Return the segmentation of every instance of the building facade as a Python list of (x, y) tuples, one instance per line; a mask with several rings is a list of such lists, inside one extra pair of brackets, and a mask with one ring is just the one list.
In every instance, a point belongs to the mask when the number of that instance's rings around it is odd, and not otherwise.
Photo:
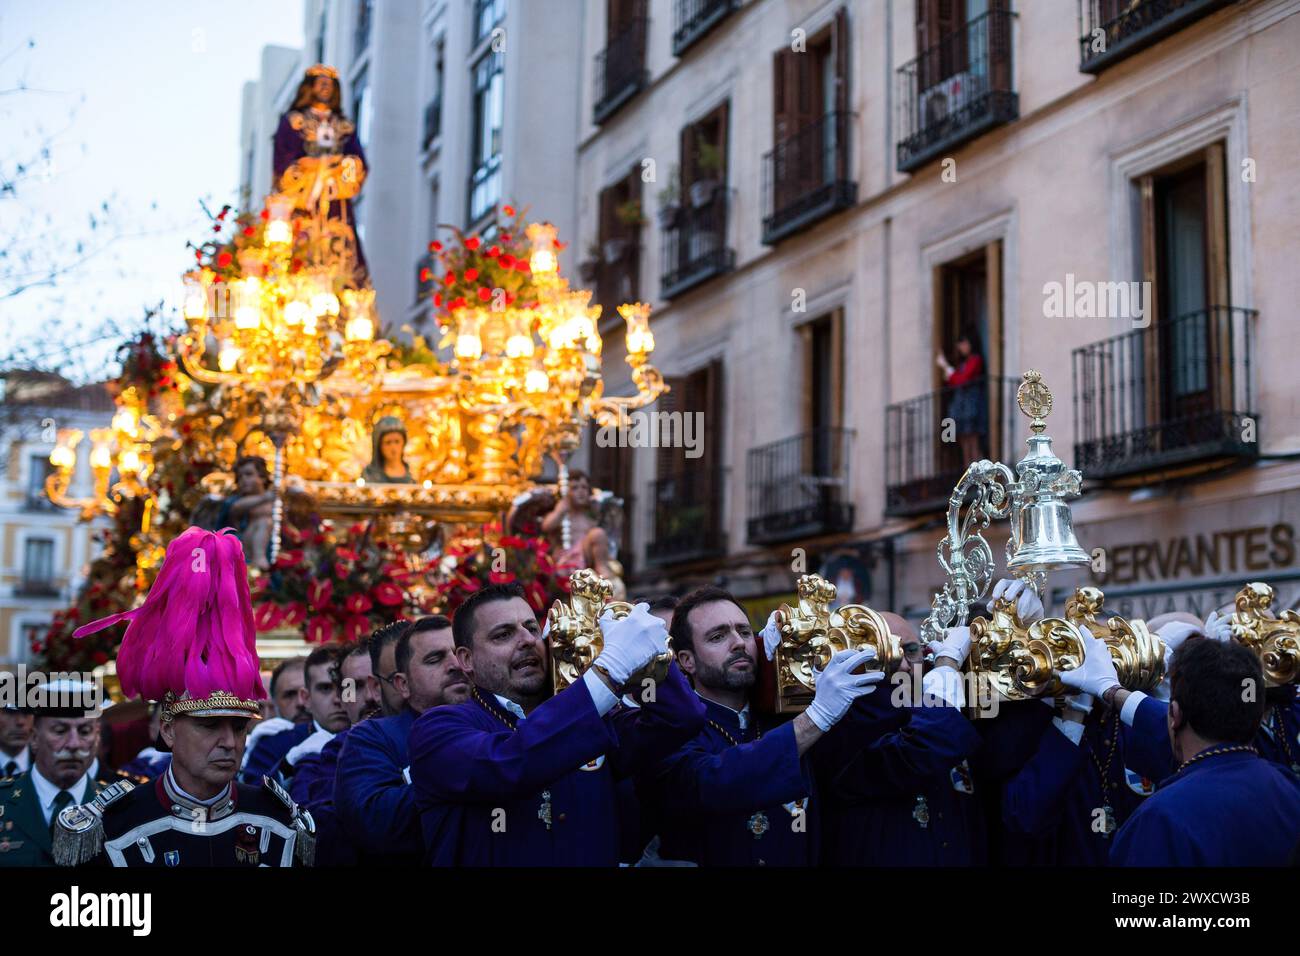
[[(81, 523), (78, 511), (55, 507), (45, 494), (45, 478), (53, 471), (48, 461), (59, 429), (72, 428), (84, 431), (109, 427), (114, 405), (102, 383), (77, 387), (54, 374), (11, 372), (5, 376), (3, 400), (0, 404), (0, 452), (5, 467), (0, 482), (0, 665), (15, 665), (32, 659), (31, 643), (44, 635), (55, 612), (70, 606), (99, 547), (95, 537), (104, 526), (102, 521)], [(87, 458), (83, 452), (68, 493), (72, 498), (89, 497), (94, 485)]]
[(272, 139), (280, 115), (288, 109), (306, 68), (321, 61), (339, 70), (345, 114), (356, 124), (368, 165), (367, 181), (354, 207), (382, 321), (391, 334), (406, 324), (426, 332), (430, 313), (427, 245), (447, 226), (488, 234), (502, 202), (528, 206), (530, 218), (553, 221), (562, 236), (573, 234), (576, 183), (572, 148), (578, 134), (578, 59), (582, 35), (573, 22), (580, 5), (563, 0), (303, 0), (305, 47), (299, 51), (267, 48), (261, 77), (245, 86), (241, 149), (241, 195), (255, 207), (271, 189)]
[[(1085, 473), (1085, 493), (1073, 506), (1079, 542), (1107, 568), (1053, 579), (1063, 589), (1091, 578), (1108, 592), (1108, 609), (1144, 617), (1174, 608), (1206, 613), (1248, 580), (1271, 580), (1288, 608), (1300, 602), (1294, 530), (1300, 515), (1300, 394), (1290, 358), (1300, 197), (1287, 180), (1288, 162), (1300, 146), (1300, 3), (1295, 0), (615, 0), (584, 4), (576, 244), (608, 317), (619, 300), (651, 301), (656, 363), (674, 388), (656, 410), (701, 413), (702, 449), (585, 447), (593, 477), (632, 503), (624, 550), (635, 595), (719, 581), (750, 602), (756, 616), (791, 594), (798, 571), (825, 569), (859, 600), (921, 618), (944, 579), (935, 555), (950, 491), (971, 458), (1018, 461), (1029, 429), (1013, 398), (1022, 372), (1038, 369), (1055, 397), (1048, 428), (1060, 457)], [(631, 391), (618, 336), (605, 334), (606, 392)]]

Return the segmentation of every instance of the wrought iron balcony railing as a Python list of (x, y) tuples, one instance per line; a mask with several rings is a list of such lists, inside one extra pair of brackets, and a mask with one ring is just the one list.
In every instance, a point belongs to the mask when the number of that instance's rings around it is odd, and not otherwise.
[(24, 576), (15, 588), (15, 595), (25, 597), (58, 597), (62, 590), (60, 581), (51, 577), (30, 577)]
[(1153, 45), (1163, 38), (1232, 3), (1237, 0), (1079, 0), (1080, 43), (1080, 71), (1094, 74), (1117, 62)]
[(648, 562), (661, 565), (714, 558), (726, 554), (726, 538), (722, 509), (722, 496), (725, 473), (716, 467), (684, 472), (674, 477), (650, 482), (648, 499), (651, 534), (646, 553)]
[(917, 514), (946, 508), (952, 490), (970, 463), (963, 451), (962, 439), (964, 432), (978, 437), (976, 454), (968, 456), (975, 460), (989, 458), (1013, 464), (1020, 456), (1014, 433), (1018, 413), (1014, 397), (1020, 381), (1006, 378), (986, 378), (963, 386), (947, 387), (886, 408), (886, 513), (897, 516)]
[(672, 55), (679, 57), (691, 46), (702, 39), (739, 6), (739, 0), (674, 0), (674, 28), (672, 38)]
[(857, 200), (857, 182), (850, 179), (851, 113), (834, 110), (784, 140), (764, 157), (764, 198), (763, 243), (771, 245), (842, 209), (851, 207)]
[(840, 428), (822, 428), (750, 450), (747, 457), (747, 538), (750, 544), (765, 544), (852, 530), (855, 506), (848, 501), (852, 430)]
[(639, 300), (639, 268), (641, 248), (639, 237), (629, 236), (604, 240), (602, 244), (602, 255), (596, 266), (595, 293), (595, 302), (602, 306), (603, 316), (617, 318), (617, 305)]
[(947, 36), (898, 70), (898, 119), (897, 168), (907, 173), (994, 127), (1018, 118), (1018, 95), (1013, 86), (1012, 39), (1013, 11), (991, 9)]
[(422, 149), (427, 150), (440, 133), (441, 119), (441, 96), (437, 96), (426, 105), (423, 117)]
[(1074, 350), (1073, 365), (1075, 404), (1075, 464), (1087, 478), (1113, 478), (1192, 465), (1203, 467), (1257, 457), (1259, 446), (1252, 377), (1254, 310), (1220, 306), (1190, 313)]
[(618, 35), (611, 39), (608, 47), (597, 54), (595, 68), (595, 104), (593, 110), (593, 122), (598, 125), (604, 122), (639, 92), (648, 82), (648, 72), (646, 68), (646, 44), (648, 17), (638, 16), (630, 19)]
[(727, 244), (727, 187), (720, 181), (714, 188), (712, 197), (698, 205), (694, 204), (692, 196), (687, 196), (687, 201), (679, 210), (676, 223), (663, 231), (661, 249), (661, 293), (668, 300), (716, 276), (734, 269), (735, 253)]

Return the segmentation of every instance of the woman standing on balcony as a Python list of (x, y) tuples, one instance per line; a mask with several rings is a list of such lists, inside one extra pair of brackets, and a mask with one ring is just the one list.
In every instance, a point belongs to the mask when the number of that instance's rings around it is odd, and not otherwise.
[(946, 385), (951, 389), (948, 414), (954, 421), (963, 461), (967, 465), (984, 457), (984, 438), (987, 433), (987, 411), (983, 393), (984, 363), (979, 351), (978, 336), (967, 328), (958, 338), (955, 345), (960, 365), (955, 368), (941, 351), (936, 357), (936, 363), (943, 373)]

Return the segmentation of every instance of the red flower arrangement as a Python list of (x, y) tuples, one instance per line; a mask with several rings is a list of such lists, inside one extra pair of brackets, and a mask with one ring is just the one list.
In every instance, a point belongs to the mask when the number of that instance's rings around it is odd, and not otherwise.
[(450, 548), (440, 565), (443, 579), (437, 590), (442, 613), (450, 615), (474, 592), (489, 584), (517, 582), (522, 585), (526, 600), (538, 615), (545, 614), (555, 600), (568, 593), (568, 579), (558, 574), (547, 541), (542, 538), (525, 538), (509, 535), (495, 538), (501, 529), (496, 525), (485, 528), (486, 543), (476, 548)]
[(503, 218), (497, 221), (503, 229), (486, 249), (480, 236), (465, 234), (455, 227), (443, 226), (456, 237), (452, 242), (431, 241), (428, 248), (437, 261), (430, 271), (430, 277), (441, 276), (439, 289), (431, 293), (435, 309), (447, 313), (476, 304), (491, 301), (498, 290), (502, 290), (505, 304), (511, 305), (518, 301), (525, 304), (535, 303), (538, 295), (529, 267), (531, 246), (525, 234), (525, 210), (516, 211), (513, 206), (505, 205), (499, 209)]

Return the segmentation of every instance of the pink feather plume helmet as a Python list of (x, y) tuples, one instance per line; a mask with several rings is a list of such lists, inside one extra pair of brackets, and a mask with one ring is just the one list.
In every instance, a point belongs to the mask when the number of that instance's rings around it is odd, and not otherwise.
[(216, 533), (192, 526), (170, 543), (157, 578), (140, 607), (89, 623), (75, 630), (74, 637), (91, 634), (126, 619), (129, 623), (117, 656), (117, 672), (124, 694), (162, 701), (164, 720), (176, 715), (249, 717), (261, 715), (258, 701), (266, 698), (256, 650), (254, 621), (242, 544), (230, 528)]

